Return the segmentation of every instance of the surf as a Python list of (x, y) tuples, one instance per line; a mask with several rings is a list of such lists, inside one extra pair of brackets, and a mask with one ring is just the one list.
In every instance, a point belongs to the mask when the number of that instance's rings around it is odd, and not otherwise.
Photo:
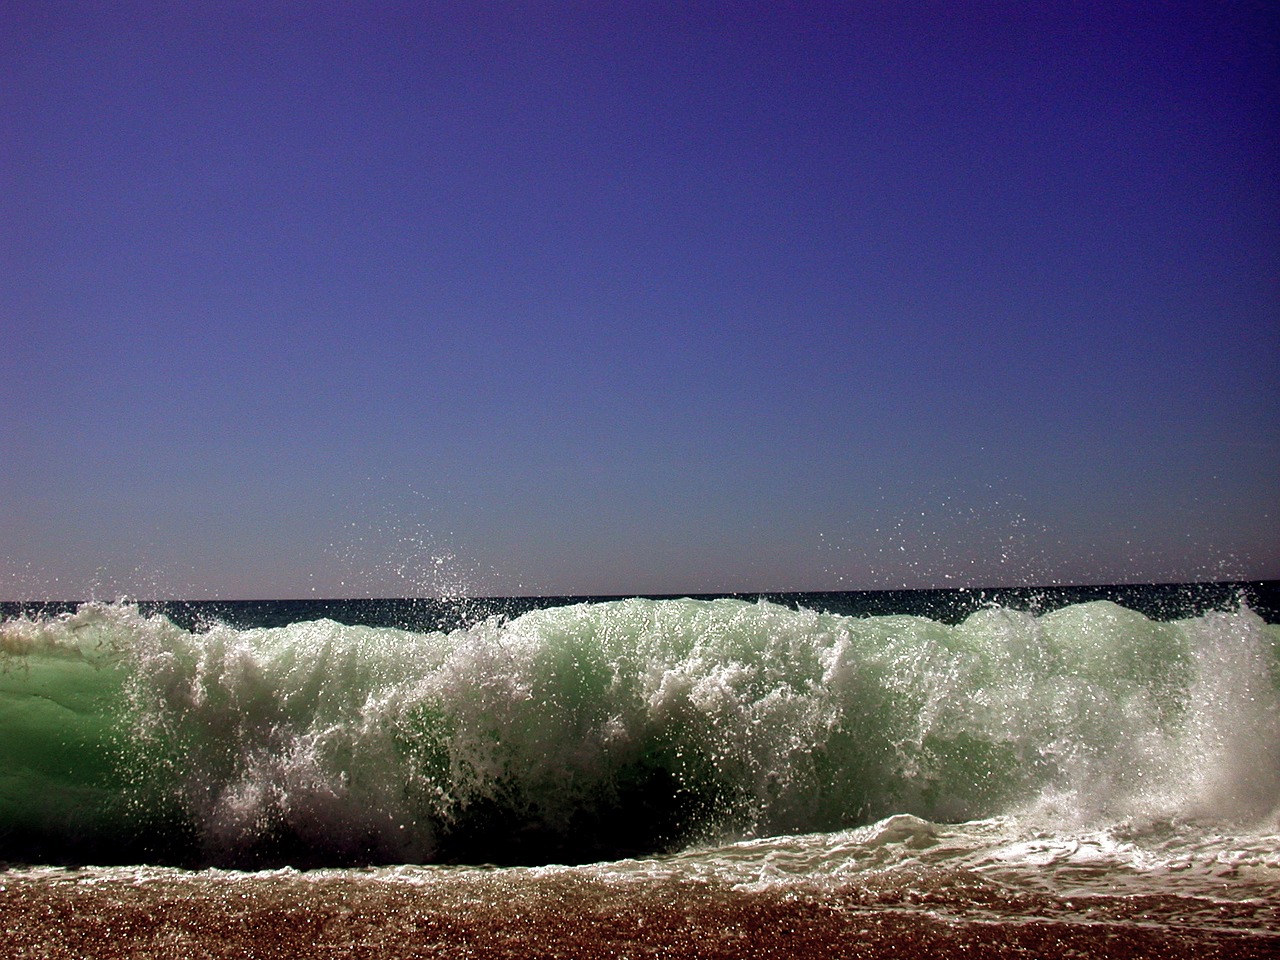
[(59, 614), (12, 615), (0, 627), (0, 860), (35, 863), (139, 863), (234, 866), (426, 863), (587, 863), (763, 838), (858, 829), (904, 814), (930, 824), (1035, 816), (1061, 834), (1132, 821), (1226, 824), (1275, 830), (1280, 793), (1280, 629), (1243, 605), (1163, 621), (1107, 600), (1078, 602), (1044, 613), (988, 604), (954, 623), (907, 613), (857, 616), (764, 600), (631, 598), (556, 605), (434, 629), (344, 624), (324, 618), (257, 627), (214, 620), (190, 625), (131, 603), (85, 603)]

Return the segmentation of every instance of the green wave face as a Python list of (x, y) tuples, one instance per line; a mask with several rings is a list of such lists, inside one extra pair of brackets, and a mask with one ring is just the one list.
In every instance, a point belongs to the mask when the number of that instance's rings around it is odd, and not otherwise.
[(51, 623), (11, 621), (0, 627), (0, 814), (0, 855), (71, 857), (82, 849), (89, 854), (118, 832), (127, 819), (129, 791), (117, 744), (126, 708), (125, 688), (131, 669), (113, 639), (127, 639), (128, 628), (119, 623), (121, 612), (92, 610), (78, 619)]
[(635, 599), (548, 608), (445, 633), (348, 626), (324, 620), (260, 630), (217, 625), (193, 633), (127, 605), (85, 604), (72, 615), (0, 624), (0, 859), (36, 861), (167, 862), (238, 865), (388, 862), (571, 862), (649, 852), (726, 836), (831, 830), (905, 812), (933, 820), (974, 819), (1030, 808), (1073, 822), (1141, 816), (1189, 816), (1236, 820), (1274, 816), (1280, 796), (1280, 631), (1244, 608), (1164, 624), (1107, 602), (1077, 604), (1040, 617), (1003, 608), (982, 609), (957, 626), (906, 616), (850, 617), (787, 608), (764, 602)]

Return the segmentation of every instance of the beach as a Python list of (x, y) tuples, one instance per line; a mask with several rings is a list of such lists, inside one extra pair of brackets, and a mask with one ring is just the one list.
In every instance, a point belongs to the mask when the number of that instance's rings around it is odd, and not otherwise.
[(569, 872), (520, 878), (470, 873), (423, 882), (346, 875), (186, 873), (111, 877), (90, 869), (37, 876), (0, 874), (0, 910), (7, 956), (18, 958), (201, 960), (220, 958), (426, 958), (430, 957), (665, 958), (1063, 957), (1265, 958), (1280, 952), (1277, 903), (1220, 909), (1212, 926), (1201, 916), (1181, 922), (1187, 903), (1153, 896), (1114, 901), (1070, 902), (1061, 898), (990, 895), (976, 900), (972, 890), (890, 898), (852, 887), (815, 897), (790, 891), (737, 892), (712, 883), (620, 885), (584, 879)]

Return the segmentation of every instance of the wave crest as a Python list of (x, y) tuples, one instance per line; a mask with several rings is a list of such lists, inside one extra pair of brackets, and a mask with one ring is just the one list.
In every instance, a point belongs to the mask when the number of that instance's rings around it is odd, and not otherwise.
[(1106, 601), (1075, 604), (1041, 616), (1000, 607), (982, 609), (955, 626), (915, 616), (851, 617), (746, 600), (627, 600), (555, 606), (440, 633), (343, 625), (326, 619), (252, 630), (218, 624), (191, 631), (125, 604), (88, 604), (61, 618), (9, 620), (0, 626), (0, 706), (39, 747), (3, 747), (5, 856), (73, 856), (68, 851), (144, 847), (152, 859), (232, 864), (363, 862), (572, 862), (649, 852), (725, 837), (838, 830), (905, 813), (931, 821), (967, 820), (1029, 810), (1078, 825), (1140, 816), (1275, 821), (1280, 790), (1280, 630), (1244, 609), (1161, 623)]

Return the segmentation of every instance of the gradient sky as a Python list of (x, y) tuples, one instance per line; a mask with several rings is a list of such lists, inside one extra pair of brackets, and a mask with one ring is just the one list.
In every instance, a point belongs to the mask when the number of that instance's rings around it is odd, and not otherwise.
[(601, 594), (1280, 577), (1280, 18), (1273, 3), (423, 3), (341, 2), (113, 3), (10, 0), (0, 8), (0, 432), (0, 598), (390, 596), (439, 592)]

